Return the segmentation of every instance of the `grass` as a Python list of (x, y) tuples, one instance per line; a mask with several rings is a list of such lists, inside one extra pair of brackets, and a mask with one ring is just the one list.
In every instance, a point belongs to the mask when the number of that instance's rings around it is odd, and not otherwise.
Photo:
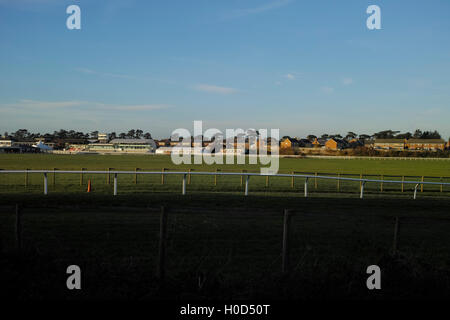
[[(169, 156), (121, 155), (42, 155), (22, 154), (18, 155), (0, 155), (0, 169), (17, 169), (79, 170), (83, 168), (90, 170), (105, 170), (109, 169), (133, 171), (137, 168), (147, 171), (160, 171), (164, 168), (173, 171), (207, 171), (240, 172), (244, 170), (251, 172), (259, 172), (259, 165), (174, 165)], [(442, 182), (450, 182), (450, 167), (448, 162), (432, 160), (365, 160), (280, 158), (280, 173), (302, 172), (335, 175), (339, 174), (354, 178), (365, 177), (375, 179), (383, 179), (402, 180), (401, 176), (405, 176), (405, 181), (419, 181), (425, 175), (424, 181)], [(50, 192), (78, 193), (86, 191), (87, 181), (91, 180), (95, 192), (110, 194), (112, 190), (112, 178), (105, 175), (83, 175), (82, 184), (80, 175), (57, 174), (49, 176)], [(136, 185), (134, 174), (119, 176), (119, 193), (173, 192), (181, 192), (181, 176), (166, 176), (162, 185), (160, 175), (138, 176)], [(243, 192), (243, 185), (240, 176), (229, 177), (218, 176), (216, 181), (214, 176), (192, 176), (188, 189), (189, 192)], [(24, 174), (1, 174), (0, 193), (42, 193), (43, 178), (41, 174), (29, 174), (27, 178)], [(305, 185), (303, 179), (295, 179), (293, 187), (291, 178), (270, 177), (268, 184), (265, 177), (251, 177), (250, 191), (264, 194), (273, 193), (300, 193)], [(361, 185), (357, 182), (340, 182), (324, 180), (310, 181), (309, 191), (331, 195), (339, 192), (357, 194)], [(379, 194), (382, 190), (398, 196), (412, 193), (415, 185), (405, 184), (402, 191), (401, 184), (390, 184), (368, 183), (365, 189), (366, 193)], [(424, 186), (425, 195), (449, 196), (450, 186)]]

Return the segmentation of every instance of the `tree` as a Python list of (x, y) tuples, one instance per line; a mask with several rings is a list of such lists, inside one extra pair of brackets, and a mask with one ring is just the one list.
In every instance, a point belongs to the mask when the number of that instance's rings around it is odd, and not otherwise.
[(374, 134), (374, 138), (379, 139), (392, 139), (396, 136), (395, 135), (399, 133), (401, 131), (386, 130), (385, 131), (381, 131)]
[(143, 135), (143, 130), (137, 129), (136, 128), (135, 134), (135, 138), (140, 139)]
[(366, 134), (361, 134), (357, 137), (361, 140), (367, 140), (371, 138), (371, 136)]
[(97, 139), (98, 137), (98, 133), (100, 132), (96, 131), (92, 131), (90, 134), (90, 137), (93, 139)]
[(430, 132), (432, 131), (424, 131), (422, 134), (421, 138), (424, 139), (441, 139), (441, 136), (438, 131), (434, 130), (436, 131)]
[(318, 138), (316, 137), (318, 136), (313, 135), (309, 135), (308, 134), (307, 139), (312, 142), (313, 141)]
[(408, 133), (399, 134), (394, 137), (397, 139), (409, 139), (413, 136), (412, 135), (410, 132), (406, 132)]
[(421, 130), (420, 129), (416, 129), (413, 135), (413, 138), (418, 139), (422, 138), (422, 134), (423, 134)]
[(109, 138), (110, 136), (111, 141), (112, 140), (117, 138), (116, 133), (117, 132), (111, 132)]
[(119, 136), (120, 139), (124, 139), (128, 136), (124, 133), (120, 133)]
[(150, 133), (148, 132), (147, 131), (144, 135), (144, 138), (147, 139), (152, 139), (152, 137)]
[(134, 139), (135, 135), (136, 131), (133, 129), (132, 129), (128, 131), (127, 137), (132, 139), (133, 137)]
[(348, 132), (346, 136), (345, 137), (346, 140), (351, 140), (357, 137), (357, 134), (353, 132)]

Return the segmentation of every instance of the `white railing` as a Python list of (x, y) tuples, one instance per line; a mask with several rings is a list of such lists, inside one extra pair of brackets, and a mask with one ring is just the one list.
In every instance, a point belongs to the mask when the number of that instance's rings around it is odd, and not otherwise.
[(0, 174), (9, 174), (30, 173), (43, 174), (44, 182), (44, 194), (48, 195), (48, 173), (83, 174), (114, 174), (114, 195), (117, 195), (118, 191), (118, 187), (117, 178), (119, 174), (148, 175), (183, 175), (182, 186), (182, 194), (186, 195), (186, 179), (187, 175), (211, 175), (234, 176), (246, 176), (244, 193), (247, 197), (249, 190), (249, 177), (256, 176), (288, 177), (295, 178), (305, 178), (304, 189), (304, 196), (308, 197), (308, 183), (309, 179), (319, 179), (343, 181), (353, 181), (361, 183), (360, 194), (360, 198), (362, 199), (364, 195), (364, 187), (367, 182), (382, 183), (411, 184), (415, 184), (413, 200), (417, 198), (417, 190), (420, 185), (429, 185), (450, 186), (450, 183), (440, 182), (394, 180), (386, 180), (359, 178), (351, 178), (328, 176), (297, 174), (266, 174), (256, 173), (234, 172), (197, 172), (143, 171), (96, 171), (74, 170), (60, 170), (56, 171), (52, 170), (0, 170)]

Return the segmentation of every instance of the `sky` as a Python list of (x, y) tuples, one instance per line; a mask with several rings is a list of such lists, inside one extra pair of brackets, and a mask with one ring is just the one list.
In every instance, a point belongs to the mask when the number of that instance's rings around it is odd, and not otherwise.
[[(415, 0), (348, 0), (344, 1), (324, 0), (307, 1), (295, 0), (128, 0), (0, 0), (0, 132), (11, 132), (23, 128), (42, 133), (61, 129), (108, 132), (126, 132), (130, 129), (143, 129), (158, 138), (167, 137), (178, 127), (193, 131), (193, 120), (203, 120), (203, 128), (234, 129), (280, 129), (280, 135), (303, 137), (309, 134), (345, 134), (349, 131), (367, 134), (389, 129), (412, 132), (416, 129), (437, 130), (447, 139), (450, 135), (450, 0), (419, 1)], [(81, 30), (68, 30), (66, 8), (74, 3), (81, 8)], [(378, 5), (381, 9), (381, 30), (369, 30), (366, 25), (368, 5)]]

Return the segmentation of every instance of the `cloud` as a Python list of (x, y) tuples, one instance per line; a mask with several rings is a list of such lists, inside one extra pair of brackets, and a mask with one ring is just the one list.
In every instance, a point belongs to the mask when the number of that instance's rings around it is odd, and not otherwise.
[(321, 88), (321, 92), (328, 95), (333, 93), (334, 92), (334, 88), (326, 86), (322, 87)]
[(289, 73), (284, 76), (284, 77), (290, 80), (295, 80), (296, 79), (295, 75), (294, 75), (290, 73)]
[(225, 19), (230, 19), (242, 17), (250, 15), (258, 14), (279, 8), (288, 5), (294, 1), (292, 0), (278, 0), (268, 3), (267, 3), (258, 7), (243, 9), (239, 9), (232, 12), (228, 14), (223, 17)]
[(108, 73), (100, 72), (87, 68), (75, 68), (76, 71), (86, 74), (95, 75), (106, 77), (118, 78), (129, 79), (138, 79), (138, 77), (133, 76), (124, 74)]
[(124, 111), (146, 111), (166, 109), (170, 107), (170, 106), (163, 104), (153, 104), (131, 105), (122, 105), (110, 104), (88, 101), (43, 101), (22, 99), (15, 103), (4, 104), (0, 104), (0, 109), (10, 111), (15, 111), (24, 110), (41, 112), (58, 109), (82, 108), (93, 111), (97, 110)]
[(349, 77), (345, 77), (341, 79), (341, 83), (346, 86), (351, 85), (353, 83), (353, 79)]
[(238, 92), (239, 90), (233, 88), (217, 86), (213, 85), (203, 84), (199, 84), (194, 86), (194, 89), (198, 91), (221, 94), (232, 94)]

